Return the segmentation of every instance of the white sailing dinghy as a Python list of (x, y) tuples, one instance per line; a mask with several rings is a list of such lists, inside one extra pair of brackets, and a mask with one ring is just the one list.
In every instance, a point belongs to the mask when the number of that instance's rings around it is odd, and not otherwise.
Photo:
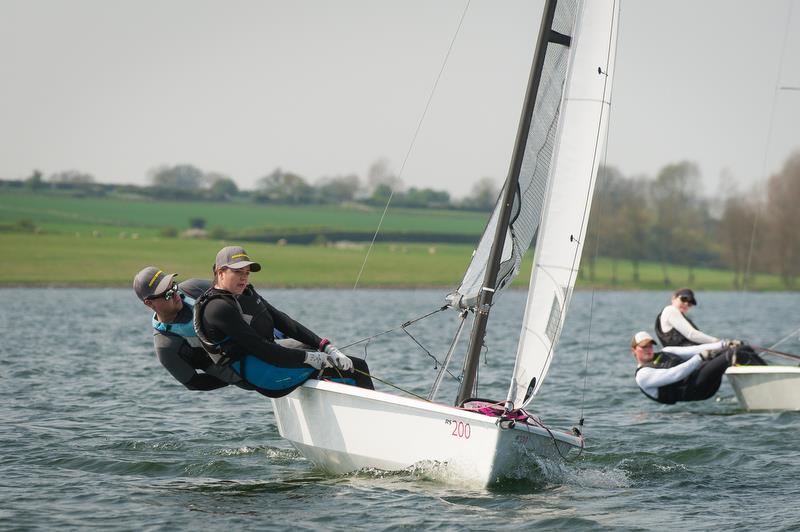
[[(500, 199), (458, 290), (448, 296), (448, 303), (460, 316), (459, 332), (470, 309), (475, 315), (463, 369), (463, 380), (454, 406), (434, 401), (439, 382), (456, 345), (458, 334), (426, 401), (331, 382), (310, 380), (285, 397), (272, 400), (280, 434), (318, 467), (333, 474), (341, 474), (365, 468), (400, 470), (419, 463), (442, 463), (455, 479), (485, 485), (515, 474), (520, 461), (533, 454), (554, 459), (584, 445), (580, 433), (551, 430), (526, 411), (539, 390), (550, 365), (572, 295), (608, 119), (619, 7), (614, 0), (548, 0), (545, 6), (512, 161)], [(534, 264), (511, 384), (503, 407), (493, 409), (475, 402), (478, 362), (493, 296), (517, 275), (522, 257), (536, 235)]]
[(726, 374), (742, 407), (748, 411), (771, 410), (800, 410), (800, 367), (783, 365), (771, 365), (767, 366), (734, 366), (727, 369)]

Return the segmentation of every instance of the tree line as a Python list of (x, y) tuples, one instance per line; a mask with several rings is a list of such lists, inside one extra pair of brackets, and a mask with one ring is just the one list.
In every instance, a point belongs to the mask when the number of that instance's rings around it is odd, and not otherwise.
[[(469, 195), (461, 199), (453, 199), (447, 191), (430, 188), (404, 187), (402, 183), (390, 170), (386, 161), (381, 159), (371, 165), (364, 180), (355, 174), (322, 177), (313, 183), (300, 174), (278, 168), (258, 179), (253, 190), (241, 190), (233, 178), (218, 172), (206, 172), (191, 164), (165, 165), (154, 168), (148, 172), (149, 186), (100, 184), (88, 173), (73, 170), (58, 172), (46, 177), (39, 171), (34, 171), (32, 175), (16, 184), (34, 190), (53, 189), (71, 191), (78, 195), (104, 195), (111, 193), (137, 194), (151, 198), (216, 201), (247, 200), (265, 204), (339, 204), (353, 202), (382, 207), (391, 199), (391, 205), (397, 207), (457, 209), (488, 211), (492, 209), (500, 190), (493, 179), (486, 177), (474, 184)], [(16, 182), (6, 181), (6, 186)]]
[(667, 264), (678, 264), (687, 267), (689, 283), (693, 281), (693, 269), (698, 266), (725, 268), (733, 271), (735, 288), (755, 288), (755, 272), (779, 274), (787, 288), (795, 288), (800, 270), (800, 179), (800, 152), (796, 152), (787, 160), (782, 168), (764, 182), (742, 192), (732, 185), (716, 199), (700, 195), (700, 172), (694, 163), (686, 161), (664, 166), (653, 179), (646, 177), (627, 177), (613, 167), (602, 167), (598, 177), (597, 190), (589, 222), (583, 260), (590, 279), (594, 281), (594, 263), (597, 256), (610, 258), (612, 262), (612, 279), (617, 280), (617, 267), (620, 261), (631, 261), (633, 280), (639, 282), (639, 264), (644, 261), (660, 263), (665, 287), (674, 285), (668, 274)]

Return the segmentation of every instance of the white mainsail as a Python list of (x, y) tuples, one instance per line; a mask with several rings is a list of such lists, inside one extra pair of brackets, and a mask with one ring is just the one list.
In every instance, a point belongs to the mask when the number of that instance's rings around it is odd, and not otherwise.
[(561, 126), (536, 245), (527, 302), (512, 381), (508, 399), (517, 408), (523, 407), (531, 401), (543, 382), (553, 357), (553, 351), (561, 332), (578, 270), (599, 163), (604, 146), (609, 112), (617, 22), (616, 1), (586, 1), (577, 21), (576, 40), (571, 44), (575, 51), (568, 74), (567, 88), (561, 110)]

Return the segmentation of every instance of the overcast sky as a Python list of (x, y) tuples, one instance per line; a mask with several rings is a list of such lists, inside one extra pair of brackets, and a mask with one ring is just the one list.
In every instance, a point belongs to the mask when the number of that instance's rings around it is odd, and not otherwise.
[[(91, 173), (99, 182), (146, 183), (148, 170), (159, 165), (187, 163), (231, 176), (245, 189), (278, 166), (310, 179), (355, 173), (363, 178), (372, 162), (385, 157), (394, 173), (399, 172), (467, 2), (463, 0), (323, 1), (0, 0), (0, 179), (24, 179), (36, 168), (48, 174), (71, 169)], [(622, 7), (607, 161), (627, 175), (654, 175), (663, 165), (688, 158), (700, 164), (706, 193), (718, 191), (721, 176), (745, 188), (775, 171), (792, 151), (800, 148), (800, 0), (626, 0)], [(501, 181), (507, 170), (541, 9), (539, 2), (472, 0), (401, 178), (406, 186), (433, 187), (461, 197), (484, 175)]]

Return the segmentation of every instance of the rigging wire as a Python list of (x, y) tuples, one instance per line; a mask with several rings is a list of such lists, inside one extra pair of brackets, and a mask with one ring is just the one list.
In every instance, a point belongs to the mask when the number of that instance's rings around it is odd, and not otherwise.
[(435, 314), (443, 311), (449, 308), (446, 304), (444, 306), (416, 318), (409, 320), (398, 326), (356, 341), (347, 344), (340, 348), (342, 350), (365, 342), (369, 343), (372, 339), (391, 333), (427, 318)]
[[(761, 175), (765, 177), (766, 171), (768, 154), (774, 130), (775, 112), (777, 105), (777, 95), (781, 90), (792, 89), (792, 87), (780, 87), (780, 80), (782, 68), (788, 40), (793, 8), (793, 2), (789, 1), (783, 42), (778, 63), (771, 108), (769, 124), (764, 149), (764, 153), (762, 161)], [(740, 291), (740, 300), (750, 277), (753, 255), (758, 224), (764, 206), (759, 202), (754, 218), (749, 247), (748, 256), (744, 277)], [(739, 309), (745, 309), (744, 304)]]
[[(466, 15), (471, 0), (467, 0), (456, 28), (429, 95), (427, 101), (409, 145), (398, 174), (398, 179), (402, 176), (406, 164), (415, 145), (416, 140), (420, 131), (447, 63), (454, 44), (459, 33)], [(353, 287), (354, 292), (357, 288), (358, 284), (362, 275), (371, 252), (394, 194), (394, 187), (391, 187), (389, 196), (379, 221), (378, 225), (371, 241)]]
[(798, 328), (787, 335), (783, 338), (777, 342), (776, 342), (769, 347), (769, 349), (773, 349), (780, 345), (791, 338), (800, 333), (800, 328)]

